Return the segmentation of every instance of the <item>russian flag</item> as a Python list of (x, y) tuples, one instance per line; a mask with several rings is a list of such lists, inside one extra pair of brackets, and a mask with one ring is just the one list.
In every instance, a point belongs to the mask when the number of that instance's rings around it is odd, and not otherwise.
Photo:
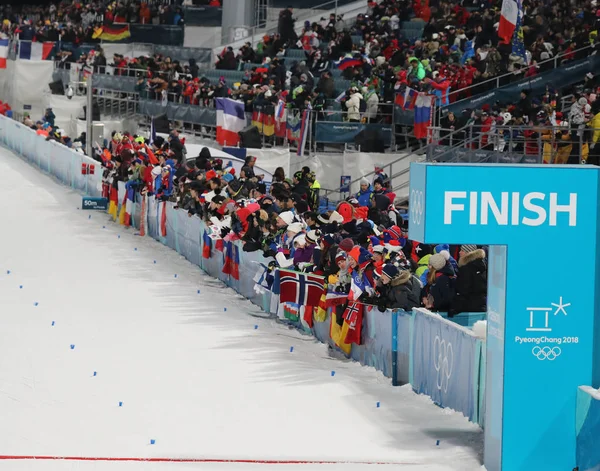
[(7, 39), (0, 39), (0, 69), (5, 69), (7, 66), (7, 61), (9, 53), (9, 40)]
[(239, 144), (239, 132), (245, 128), (247, 123), (244, 111), (244, 103), (242, 102), (227, 98), (217, 98), (216, 102), (217, 114), (217, 142), (222, 145), (235, 146)]
[(416, 90), (409, 88), (411, 87), (406, 87), (404, 92), (396, 94), (395, 104), (399, 106), (404, 110), (410, 110), (414, 109), (418, 94)]
[(514, 0), (503, 0), (500, 21), (499, 19), (498, 36), (505, 44), (510, 44), (515, 30), (519, 13), (519, 8), (517, 2)]
[(19, 59), (26, 60), (45, 60), (49, 59), (51, 55), (54, 48), (55, 42), (46, 42), (42, 43), (27, 41), (19, 41)]
[(344, 70), (350, 67), (358, 67), (362, 65), (362, 60), (351, 57), (346, 57), (341, 60), (335, 63), (336, 67), (340, 70)]
[(223, 268), (222, 273), (229, 275), (236, 280), (239, 280), (239, 256), (238, 247), (230, 241), (225, 243), (225, 260)]
[(417, 139), (423, 139), (427, 137), (427, 129), (431, 121), (431, 109), (433, 96), (420, 93), (417, 97), (415, 105), (414, 124), (414, 134)]
[(206, 231), (203, 234), (203, 249), (202, 254), (203, 258), (207, 259), (211, 258), (211, 254), (212, 240)]

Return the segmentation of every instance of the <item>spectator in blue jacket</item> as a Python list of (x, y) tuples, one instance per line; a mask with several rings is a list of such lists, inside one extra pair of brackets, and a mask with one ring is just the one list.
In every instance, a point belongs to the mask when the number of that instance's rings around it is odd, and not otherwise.
[(360, 182), (360, 191), (356, 194), (356, 198), (358, 201), (360, 206), (365, 206), (369, 207), (371, 203), (371, 196), (373, 192), (373, 188), (367, 179), (363, 177)]

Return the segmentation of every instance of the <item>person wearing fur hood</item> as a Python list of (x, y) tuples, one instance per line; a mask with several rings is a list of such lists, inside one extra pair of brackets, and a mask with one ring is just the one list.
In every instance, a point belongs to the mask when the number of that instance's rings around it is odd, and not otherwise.
[(451, 316), (463, 312), (485, 312), (487, 308), (487, 270), (486, 255), (483, 249), (478, 249), (476, 245), (461, 245), (459, 261), (459, 269), (455, 285), (456, 292), (449, 315)]
[(378, 305), (380, 311), (387, 309), (401, 309), (408, 311), (420, 306), (420, 295), (422, 287), (420, 281), (407, 270), (403, 270), (399, 271), (397, 267), (391, 264), (385, 264), (382, 269), (382, 274), (380, 279), (377, 284), (377, 291), (380, 293)]

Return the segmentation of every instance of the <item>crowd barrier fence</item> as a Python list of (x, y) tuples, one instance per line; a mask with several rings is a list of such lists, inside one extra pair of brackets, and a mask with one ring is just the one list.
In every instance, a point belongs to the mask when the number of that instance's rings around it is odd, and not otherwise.
[[(469, 330), (422, 309), (406, 312), (400, 310), (380, 312), (377, 308), (364, 308), (363, 334), (363, 345), (352, 345), (350, 357), (364, 365), (374, 367), (392, 380), (393, 385), (411, 383), (415, 392), (427, 394), (441, 407), (450, 407), (462, 413), (473, 422), (481, 423), (482, 411), (482, 374), (485, 370), (482, 365), (482, 343)], [(273, 317), (282, 318), (278, 296), (264, 290), (256, 291), (254, 279), (260, 264), (267, 265), (272, 259), (263, 257), (261, 252), (244, 252), (240, 242), (233, 242), (239, 257), (239, 279), (223, 273), (225, 256), (212, 245), (210, 258), (203, 258), (203, 237), (209, 227), (198, 217), (189, 217), (186, 211), (175, 209), (174, 203), (157, 201), (152, 197), (147, 197), (147, 209), (144, 218), (147, 235), (169, 247), (261, 308)], [(101, 169), (98, 162), (52, 141), (47, 141), (25, 126), (4, 116), (0, 116), (0, 143), (64, 184), (88, 196), (101, 196)], [(329, 335), (331, 313), (324, 322), (315, 322), (312, 328), (302, 321), (292, 323), (297, 328), (336, 349)], [(133, 225), (139, 229), (142, 218), (140, 194), (136, 194), (132, 215)], [(97, 166), (93, 175), (82, 175), (82, 164)], [(166, 211), (166, 232), (161, 224), (162, 211)], [(120, 202), (126, 191), (122, 182), (119, 189)]]

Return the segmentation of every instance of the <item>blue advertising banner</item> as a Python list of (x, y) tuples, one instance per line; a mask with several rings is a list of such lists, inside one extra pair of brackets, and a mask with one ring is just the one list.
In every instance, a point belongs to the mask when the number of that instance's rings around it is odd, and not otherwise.
[(345, 193), (350, 193), (351, 176), (346, 175), (342, 175), (340, 178), (340, 192)]
[[(486, 424), (492, 428), (486, 435), (486, 449), (501, 451), (492, 463), (493, 452), (484, 460), (488, 471), (530, 469), (559, 470), (576, 467), (576, 440), (574, 424), (577, 387), (582, 384), (597, 385), (600, 381), (594, 374), (594, 351), (600, 339), (594, 337), (600, 318), (597, 306), (597, 263), (588, 263), (578, 272), (578, 283), (565, 283), (561, 277), (545, 275), (543, 267), (531, 269), (531, 255), (555, 253), (557, 240), (572, 241), (585, 248), (590, 260), (598, 260), (598, 205), (588, 203), (598, 201), (599, 168), (590, 166), (427, 164), (411, 164), (411, 176), (409, 237), (426, 243), (475, 244), (506, 246), (506, 261), (501, 252), (492, 251), (490, 292), (491, 296), (487, 369)], [(503, 393), (489, 391), (503, 383)], [(503, 366), (504, 376), (496, 370)]]
[(442, 318), (441, 316), (422, 311), (417, 309), (414, 315), (413, 366), (412, 385), (416, 392), (430, 396), (435, 403), (443, 407), (448, 407), (464, 414), (472, 421), (477, 421), (479, 402), (477, 391), (473, 386), (478, 383), (479, 369), (479, 355), (478, 340), (469, 329), (459, 327), (455, 324)]
[(315, 126), (315, 141), (323, 143), (330, 143), (334, 144), (353, 143), (357, 135), (365, 129), (372, 130), (379, 132), (386, 146), (391, 145), (392, 139), (392, 130), (391, 125), (354, 123), (348, 122), (317, 122)]

